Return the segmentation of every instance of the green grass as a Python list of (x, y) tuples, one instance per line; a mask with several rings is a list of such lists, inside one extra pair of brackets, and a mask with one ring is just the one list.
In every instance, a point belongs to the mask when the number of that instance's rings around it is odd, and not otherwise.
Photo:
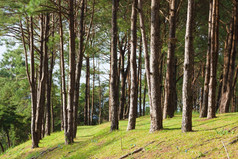
[[(40, 148), (32, 150), (31, 147), (31, 141), (27, 142), (9, 150), (0, 156), (1, 159), (4, 158), (8, 159), (15, 158), (23, 159), (24, 158), (28, 159), (36, 157), (41, 158), (54, 158), (52, 159), (61, 158), (74, 158), (78, 159), (89, 158), (118, 158), (139, 148), (144, 147), (144, 150), (132, 155), (127, 156), (131, 159), (134, 158), (197, 158), (201, 157), (210, 158), (226, 158), (227, 155), (223, 146), (222, 141), (225, 144), (230, 158), (238, 158), (238, 142), (228, 145), (232, 141), (238, 138), (238, 113), (231, 113), (227, 114), (218, 115), (217, 118), (209, 120), (205, 119), (200, 119), (197, 114), (193, 114), (193, 132), (185, 133), (181, 133), (181, 115), (179, 114), (173, 118), (164, 120), (163, 125), (164, 125), (164, 129), (155, 133), (149, 133), (150, 123), (149, 116), (141, 117), (137, 119), (136, 129), (131, 131), (126, 131), (127, 121), (120, 121), (120, 130), (114, 132), (110, 132), (110, 123), (106, 123), (96, 126), (79, 126), (78, 129), (77, 137), (74, 144), (70, 145), (64, 145), (64, 136), (63, 132), (58, 132), (54, 133), (50, 136), (45, 137), (40, 143)], [(145, 147), (144, 146), (153, 141), (153, 143)], [(50, 152), (49, 150), (53, 148), (56, 148)], [(41, 154), (44, 150), (45, 154)]]

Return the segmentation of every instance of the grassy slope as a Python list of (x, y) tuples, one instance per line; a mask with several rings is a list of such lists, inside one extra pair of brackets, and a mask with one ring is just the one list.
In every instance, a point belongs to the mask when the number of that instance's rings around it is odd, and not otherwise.
[[(118, 158), (139, 148), (144, 146), (153, 141), (153, 143), (145, 147), (143, 151), (130, 156), (127, 158), (194, 158), (198, 157), (213, 158), (226, 158), (227, 155), (223, 146), (222, 145), (222, 141), (226, 145), (230, 158), (238, 158), (238, 142), (228, 145), (232, 141), (238, 138), (238, 113), (232, 113), (230, 114), (226, 114), (220, 115), (216, 118), (211, 120), (199, 119), (197, 115), (193, 115), (193, 128), (194, 132), (186, 133), (181, 133), (180, 127), (181, 123), (181, 115), (177, 115), (173, 118), (164, 120), (164, 130), (151, 134), (149, 131), (150, 123), (149, 116), (138, 118), (137, 121), (136, 130), (126, 132), (127, 121), (120, 121), (120, 131), (109, 133), (110, 123), (106, 123), (98, 126), (79, 126), (77, 137), (74, 144), (68, 146), (64, 145), (64, 137), (63, 132), (54, 133), (50, 136), (44, 138), (37, 149), (31, 150), (31, 140), (14, 148), (10, 149), (4, 154), (0, 156), (0, 158), (20, 158), (18, 159), (35, 157), (42, 158), (75, 158), (79, 159), (88, 158)], [(40, 155), (43, 150), (45, 153)], [(52, 148), (56, 148), (50, 152)]]

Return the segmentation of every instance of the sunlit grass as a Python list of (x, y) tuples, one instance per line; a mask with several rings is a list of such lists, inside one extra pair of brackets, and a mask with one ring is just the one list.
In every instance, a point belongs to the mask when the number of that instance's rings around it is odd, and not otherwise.
[[(54, 133), (44, 138), (37, 149), (31, 150), (31, 140), (14, 148), (10, 149), (4, 154), (0, 158), (8, 158), (6, 159), (15, 158), (30, 158), (34, 157), (43, 158), (75, 158), (79, 159), (88, 158), (118, 158), (141, 147), (144, 147), (143, 151), (130, 156), (127, 158), (194, 158), (204, 156), (210, 158), (225, 158), (227, 154), (222, 146), (222, 141), (225, 143), (230, 157), (238, 156), (238, 144), (226, 145), (237, 137), (238, 133), (238, 113), (234, 113), (218, 115), (217, 118), (209, 120), (205, 119), (200, 119), (198, 114), (194, 112), (193, 119), (193, 132), (185, 133), (181, 133), (181, 114), (176, 114), (174, 118), (163, 120), (164, 129), (154, 133), (149, 133), (150, 124), (150, 120), (149, 116), (141, 117), (137, 119), (136, 129), (131, 131), (126, 131), (127, 125), (127, 121), (120, 121), (119, 130), (114, 132), (110, 132), (110, 123), (106, 123), (96, 126), (79, 126), (78, 129), (77, 137), (74, 144), (70, 145), (64, 145), (64, 136), (63, 132)], [(153, 143), (145, 147), (144, 146), (154, 141)], [(48, 151), (54, 148), (56, 148), (52, 151)], [(41, 154), (44, 150), (45, 154)]]

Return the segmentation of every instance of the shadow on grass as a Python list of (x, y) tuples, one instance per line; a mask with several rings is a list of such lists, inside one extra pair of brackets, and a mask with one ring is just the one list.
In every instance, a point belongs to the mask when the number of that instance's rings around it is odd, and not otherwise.
[[(218, 121), (222, 119), (219, 118), (212, 118), (214, 119), (210, 119), (202, 121), (197, 121), (200, 122), (196, 124), (195, 122), (194, 127), (196, 127), (204, 125), (211, 123), (217, 122)], [(200, 123), (201, 122), (203, 123)]]
[(207, 131), (216, 130), (220, 128), (223, 128), (227, 126), (237, 124), (237, 122), (235, 122), (230, 124), (219, 126), (220, 127), (210, 128), (212, 129), (199, 130), (197, 131)]
[(181, 127), (175, 128), (169, 128), (165, 127), (164, 129), (163, 127), (163, 130), (167, 130), (171, 131), (172, 130), (181, 130)]
[[(47, 147), (43, 150), (34, 152), (34, 153), (29, 154), (26, 158), (51, 158), (56, 154), (61, 154), (62, 156), (60, 157), (73, 158), (89, 158), (90, 156), (90, 154), (95, 154), (91, 152), (93, 152), (97, 151), (105, 146), (117, 141), (116, 137), (111, 140), (104, 143), (98, 143), (97, 141), (101, 138), (111, 133), (106, 131), (99, 134), (95, 135), (78, 136), (75, 140), (76, 140), (73, 144), (67, 145), (64, 144), (64, 142), (62, 142), (55, 144), (50, 147)], [(90, 148), (88, 149), (83, 149), (92, 143), (96, 143), (96, 145), (88, 147)], [(52, 151), (47, 151), (49, 152), (43, 153), (44, 152), (54, 147), (58, 147)], [(69, 156), (73, 153), (77, 153), (75, 155)], [(78, 140), (84, 140), (82, 141), (76, 141)], [(61, 156), (56, 156), (59, 157)]]
[[(80, 151), (80, 148), (77, 148), (77, 151), (80, 152), (74, 155), (70, 156), (70, 158), (75, 159), (73, 158), (78, 158), (82, 159), (87, 158), (91, 158), (89, 157), (93, 154), (96, 154), (99, 150), (109, 145), (114, 143), (115, 142), (119, 140), (120, 139), (116, 137), (111, 140), (104, 143), (98, 143), (97, 145), (93, 146), (92, 146), (88, 149), (82, 151), (81, 149)], [(85, 144), (83, 147), (80, 147), (82, 148), (86, 146)], [(93, 140), (92, 138), (91, 140)]]

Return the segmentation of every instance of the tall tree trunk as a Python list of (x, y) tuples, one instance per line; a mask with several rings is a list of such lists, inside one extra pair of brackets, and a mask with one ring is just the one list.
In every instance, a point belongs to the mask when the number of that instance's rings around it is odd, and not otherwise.
[(146, 108), (146, 94), (147, 90), (146, 92), (147, 88), (146, 90), (147, 83), (146, 78), (146, 74), (145, 72), (144, 79), (145, 77), (144, 89), (143, 94), (144, 92), (143, 99), (143, 116), (145, 116)]
[(142, 6), (142, 0), (138, 0), (139, 15), (140, 19), (140, 24), (142, 39), (144, 55), (145, 63), (146, 78), (148, 87), (148, 93), (150, 104), (150, 106), (152, 101), (151, 98), (151, 90), (150, 73), (150, 63), (149, 59), (150, 61), (149, 54), (148, 45), (146, 36), (146, 32), (144, 24), (144, 18)]
[(175, 58), (175, 62), (174, 66), (173, 71), (175, 75), (173, 77), (173, 82), (175, 90), (174, 94), (173, 99), (175, 101), (174, 108), (174, 112), (175, 112), (178, 110), (177, 107), (178, 109), (177, 104), (178, 104), (177, 101), (177, 88), (176, 90), (177, 86), (176, 87), (177, 82), (176, 79), (177, 81), (177, 58)]
[(125, 57), (125, 46), (123, 50), (122, 46), (122, 42), (119, 46), (120, 52), (120, 61), (121, 65), (120, 63), (121, 69), (120, 67), (121, 83), (121, 93), (119, 105), (119, 120), (123, 119), (123, 113), (125, 105), (126, 97), (125, 98), (125, 94), (126, 88), (125, 90), (126, 83), (126, 79), (127, 73), (128, 71), (125, 72), (124, 68), (125, 62), (124, 63)]
[[(108, 111), (109, 112), (108, 121), (111, 122), (111, 113), (112, 115), (111, 108), (111, 102), (110, 98), (111, 94), (111, 87), (110, 89), (111, 85), (109, 83), (109, 98)], [(111, 81), (111, 68), (110, 70), (109, 77), (109, 81)], [(111, 65), (111, 61), (110, 64), (110, 69), (112, 66)], [(110, 62), (111, 60), (111, 54), (110, 56)]]
[(37, 97), (36, 116), (36, 121), (35, 119), (36, 125), (35, 130), (37, 134), (37, 137), (38, 143), (41, 138), (42, 134), (42, 123), (44, 115), (45, 101), (45, 94), (47, 70), (46, 65), (48, 60), (47, 51), (48, 51), (47, 44), (48, 39), (46, 35), (47, 35), (45, 26), (44, 25), (44, 19), (46, 23), (48, 20), (49, 22), (49, 17), (42, 15), (40, 15), (41, 19), (40, 21), (41, 25), (40, 27), (41, 33), (40, 37), (41, 41), (40, 51), (40, 58), (39, 73), (38, 80)]
[[(205, 87), (200, 87), (200, 93), (199, 106), (199, 111), (201, 115), (201, 112), (203, 104), (204, 88)], [(205, 66), (203, 62), (202, 67), (202, 77), (204, 80), (205, 74)]]
[(90, 66), (89, 57), (89, 53), (86, 58), (86, 82), (85, 97), (85, 108), (86, 112), (87, 116), (86, 114), (87, 120), (86, 118), (87, 123), (85, 124), (90, 125)]
[(222, 94), (221, 90), (222, 92), (223, 78), (223, 74), (221, 73), (219, 80), (218, 92), (216, 106), (216, 110), (215, 111), (217, 112), (219, 108), (221, 97), (221, 92)]
[[(117, 83), (118, 97), (118, 120), (120, 120), (120, 95), (121, 97), (120, 90), (120, 78), (121, 70), (120, 72), (121, 68), (121, 61), (120, 63), (121, 59), (121, 55), (119, 55), (119, 57), (117, 69), (118, 69), (117, 74), (118, 72), (117, 77)], [(120, 47), (118, 43), (118, 47), (119, 46), (118, 48)], [(119, 41), (119, 40), (120, 39), (116, 40)]]
[[(101, 118), (101, 110), (102, 106), (101, 105), (102, 101), (101, 97), (102, 99), (102, 91), (100, 77), (100, 73), (97, 75), (99, 76), (98, 79), (99, 87), (98, 85), (99, 89), (99, 111), (98, 120), (98, 124), (101, 124), (102, 119)], [(100, 69), (100, 64), (98, 61), (98, 71), (100, 70), (99, 67)]]
[(161, 99), (161, 95), (160, 88), (161, 84), (159, 72), (159, 59), (161, 50), (160, 27), (160, 23), (159, 12), (158, 12), (160, 4), (160, 0), (152, 0), (151, 3), (151, 46), (150, 67), (150, 73), (149, 71), (150, 78), (151, 96), (150, 115), (151, 121), (150, 132), (153, 132), (159, 130), (163, 128), (162, 121), (163, 116), (162, 118)]
[(231, 112), (235, 112), (236, 110), (236, 84), (238, 76), (238, 64), (235, 71), (234, 81), (233, 82), (232, 88), (233, 87), (232, 101)]
[(94, 59), (95, 61), (94, 56), (94, 52), (93, 55), (93, 77), (92, 92), (92, 99), (91, 108), (91, 112), (90, 116), (91, 114), (90, 121), (91, 125), (93, 125), (93, 119), (94, 105), (94, 99), (95, 101), (94, 96), (95, 87), (94, 89), (95, 85), (95, 64)]
[(112, 3), (112, 23), (111, 21), (112, 26), (112, 30), (111, 45), (111, 65), (110, 69), (111, 74), (110, 83), (110, 97), (109, 97), (111, 109), (111, 131), (118, 130), (119, 127), (118, 122), (118, 102), (117, 77), (118, 73), (116, 72), (118, 71), (117, 68), (117, 16), (118, 4), (118, 0), (113, 0)]
[(210, 75), (209, 89), (208, 100), (208, 109), (207, 118), (214, 118), (215, 116), (216, 102), (215, 104), (216, 98), (216, 87), (217, 83), (216, 79), (217, 69), (218, 49), (218, 32), (219, 10), (219, 1), (217, 0), (213, 0), (212, 18), (211, 35), (211, 50)]
[(42, 122), (41, 131), (42, 131), (41, 135), (41, 139), (43, 139), (44, 138), (46, 134), (45, 135), (46, 123), (46, 114), (47, 108), (45, 104), (45, 107), (42, 109), (44, 109), (44, 113), (42, 118)]
[[(125, 90), (127, 90), (126, 94), (127, 92), (126, 96), (128, 99), (125, 109), (124, 114), (123, 120), (124, 119), (128, 118), (129, 111), (130, 105), (130, 100), (131, 86), (131, 76), (129, 72), (127, 76), (127, 82), (128, 80), (127, 84), (128, 86), (127, 85), (128, 89)], [(130, 55), (129, 53), (128, 56), (129, 54), (128, 59), (128, 63), (130, 59), (130, 57), (129, 59)], [(129, 68), (130, 70), (130, 67)]]
[[(220, 113), (225, 113), (229, 112), (229, 108), (231, 99), (233, 92), (233, 86), (232, 88), (234, 74), (235, 70), (235, 64), (237, 48), (238, 25), (238, 19), (237, 21), (238, 13), (238, 2), (235, 0), (233, 0), (233, 4), (232, 29), (229, 34), (230, 34), (231, 41), (230, 52), (228, 51), (224, 57), (224, 68), (226, 68), (229, 70), (224, 70), (223, 79), (223, 85), (221, 98), (220, 107)], [(226, 82), (226, 83), (224, 82), (225, 80)], [(228, 54), (230, 55), (227, 55)]]
[(63, 112), (63, 101), (62, 97), (63, 99), (62, 94), (62, 84), (60, 80), (60, 91), (61, 89), (60, 98), (60, 102), (61, 100), (60, 107), (60, 113), (61, 127), (61, 131), (65, 130), (64, 129), (64, 125)]
[(79, 27), (79, 52), (77, 56), (76, 71), (76, 77), (75, 81), (76, 85), (75, 86), (74, 103), (74, 116), (73, 114), (74, 122), (74, 127), (73, 125), (74, 131), (74, 138), (76, 137), (77, 131), (77, 118), (79, 103), (79, 94), (80, 80), (82, 67), (83, 55), (84, 55), (83, 51), (84, 33), (84, 20), (85, 0), (82, 0), (81, 3), (82, 3), (81, 7), (81, 11)]
[(209, 86), (210, 76), (210, 65), (211, 57), (210, 59), (211, 54), (210, 56), (211, 50), (211, 36), (212, 20), (212, 8), (213, 10), (212, 6), (213, 0), (210, 0), (209, 5), (209, 11), (208, 28), (208, 43), (207, 43), (208, 45), (206, 59), (206, 68), (205, 72), (204, 87), (203, 103), (200, 113), (200, 118), (207, 117), (208, 101)]
[(183, 103), (182, 122), (182, 132), (185, 132), (192, 131), (192, 110), (193, 106), (192, 93), (192, 75), (193, 69), (192, 71), (193, 55), (193, 24), (194, 16), (193, 18), (194, 12), (194, 0), (188, 0), (187, 17), (186, 27), (185, 44), (184, 63), (184, 72), (183, 79), (182, 98)]
[(74, 0), (70, 0), (69, 3), (69, 70), (68, 89), (68, 98), (67, 113), (68, 121), (67, 123), (68, 125), (66, 137), (67, 137), (67, 141), (66, 144), (74, 143), (73, 142), (73, 120), (73, 105), (74, 97), (75, 79), (75, 33), (74, 24), (75, 26), (74, 8)]
[(35, 70), (34, 49), (34, 36), (33, 23), (33, 18), (31, 15), (30, 20), (30, 36), (29, 34), (30, 40), (30, 44), (29, 48), (30, 54), (30, 80), (31, 98), (31, 130), (32, 144), (32, 148), (40, 147), (38, 145), (37, 135), (35, 131), (36, 124), (35, 123), (36, 115), (36, 111), (37, 93), (36, 87), (35, 74)]
[(60, 11), (59, 12), (59, 26), (60, 42), (60, 63), (61, 79), (61, 86), (62, 102), (62, 109), (63, 121), (64, 131), (65, 139), (65, 143), (67, 143), (67, 125), (67, 100), (66, 87), (65, 76), (65, 72), (64, 55), (64, 47), (63, 30), (62, 21), (61, 4), (61, 0), (59, 0)]
[(138, 66), (138, 75), (137, 73), (138, 77), (137, 75), (138, 82), (137, 80), (139, 90), (136, 92), (138, 92), (139, 102), (139, 116), (142, 116), (142, 87), (141, 89), (142, 85), (141, 83), (142, 79), (142, 76), (141, 78), (142, 74), (142, 63), (141, 65), (142, 61), (142, 36), (140, 39), (139, 57)]
[(128, 131), (134, 129), (135, 129), (137, 112), (137, 81), (136, 68), (137, 70), (136, 61), (136, 52), (137, 40), (137, 36), (136, 31), (137, 31), (136, 27), (137, 17), (137, 12), (136, 8), (138, 3), (137, 0), (133, 0), (131, 18), (131, 48), (130, 65), (131, 83), (130, 103), (128, 123), (127, 130)]
[[(52, 80), (51, 79), (52, 75), (52, 71), (48, 69), (48, 47), (47, 47), (49, 32), (50, 27), (49, 24), (49, 16), (47, 13), (45, 20), (45, 52), (45, 72), (46, 80), (45, 78), (46, 84), (46, 102), (47, 100), (46, 105), (45, 115), (46, 113), (45, 120), (45, 135), (50, 135), (51, 129), (51, 84)], [(54, 56), (50, 57), (53, 58), (53, 57)], [(52, 65), (50, 68), (51, 69)]]
[(176, 2), (177, 4), (176, 0), (170, 0), (170, 5), (169, 24), (169, 40), (168, 45), (167, 64), (166, 79), (165, 91), (164, 110), (163, 116), (164, 120), (167, 116), (171, 118), (174, 116), (174, 110), (176, 102), (175, 102), (174, 98), (176, 90), (174, 80), (174, 76), (176, 76), (176, 74), (174, 74), (175, 56), (176, 40), (175, 34), (176, 32), (176, 11), (177, 9)]
[[(54, 116), (53, 101), (52, 102), (53, 95), (51, 89), (52, 91), (52, 85), (53, 75), (53, 71), (55, 63), (55, 47), (54, 45), (51, 51), (51, 59), (49, 73), (49, 95), (47, 95), (47, 100), (51, 102), (48, 102), (50, 106), (49, 105), (50, 109), (50, 125), (51, 129), (50, 127), (50, 132), (54, 132)], [(55, 28), (55, 24), (54, 26), (55, 20), (55, 16), (53, 13), (52, 18), (52, 26), (53, 24), (52, 29), (52, 36), (54, 39)]]

